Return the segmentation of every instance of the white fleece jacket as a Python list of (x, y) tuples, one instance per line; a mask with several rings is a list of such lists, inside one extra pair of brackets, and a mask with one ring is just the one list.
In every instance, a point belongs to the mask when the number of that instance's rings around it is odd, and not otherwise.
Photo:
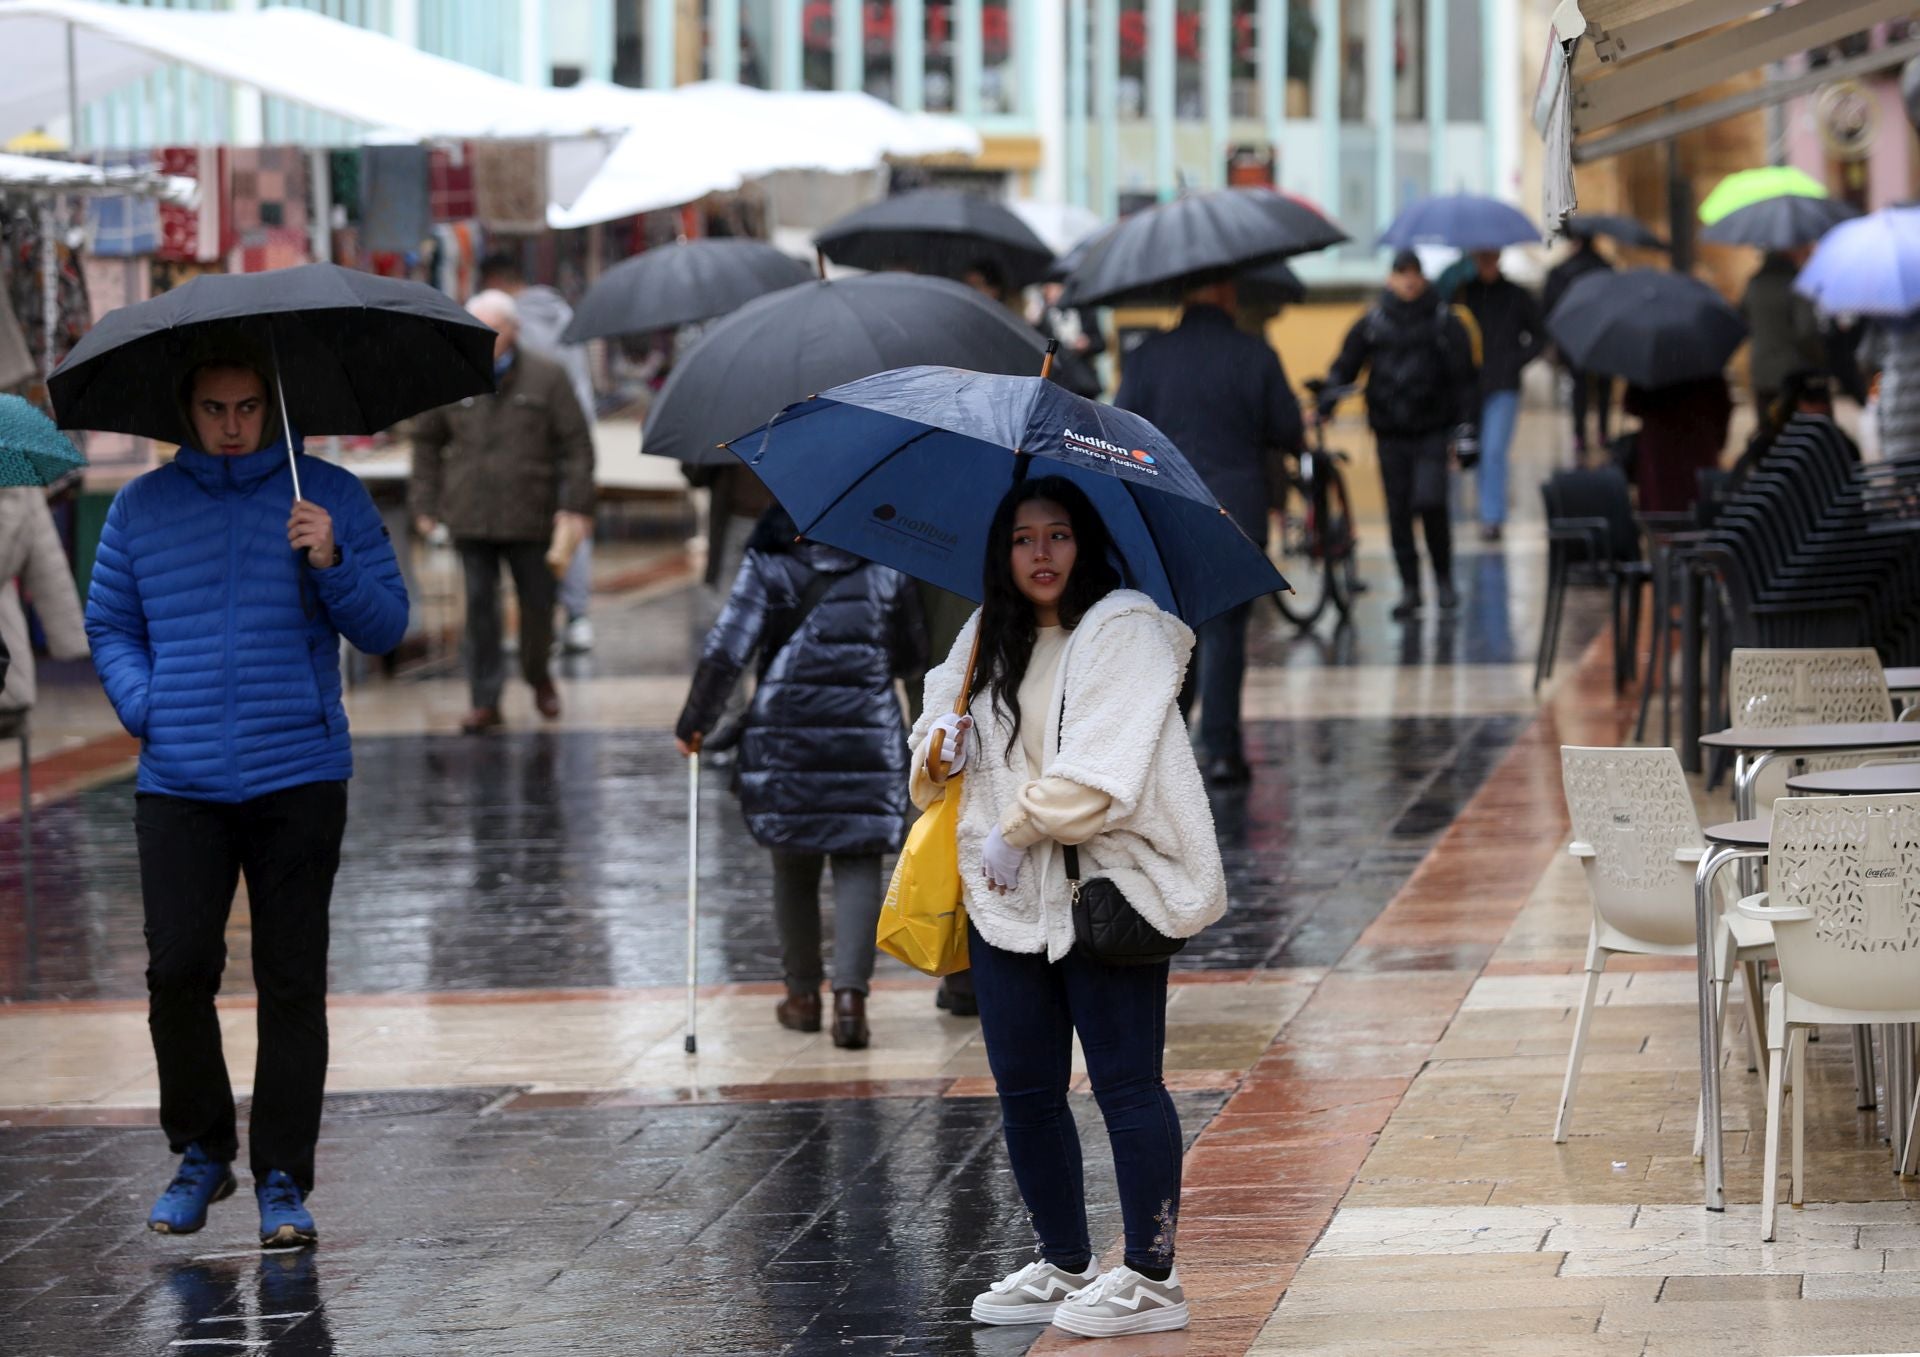
[[(1176, 698), (1193, 645), (1193, 632), (1142, 593), (1120, 589), (1094, 605), (1070, 637), (1048, 711), (1023, 715), (1047, 720), (1047, 778), (1063, 778), (1110, 796), (1104, 828), (1079, 847), (1082, 877), (1110, 877), (1147, 921), (1171, 938), (1193, 936), (1226, 912), (1226, 886), (1211, 811)], [(1017, 803), (1029, 779), (1008, 725), (983, 696), (974, 715), (974, 746), (964, 773), (958, 840), (960, 870), (968, 913), (984, 939), (1003, 950), (1063, 958), (1074, 944), (1069, 888), (1058, 843), (1044, 841), (1032, 847), (1015, 891), (1002, 895), (985, 887), (980, 850), (989, 833)], [(946, 794), (924, 771), (931, 724), (954, 707), (979, 617), (977, 612), (962, 630), (945, 662), (926, 676), (924, 711), (913, 732), (913, 798), (923, 809)]]

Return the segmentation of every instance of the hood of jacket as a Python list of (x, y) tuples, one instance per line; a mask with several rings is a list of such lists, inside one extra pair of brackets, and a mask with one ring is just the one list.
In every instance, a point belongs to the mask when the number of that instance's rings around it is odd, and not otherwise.
[[(284, 437), (255, 452), (236, 456), (210, 454), (188, 445), (181, 445), (172, 463), (189, 476), (208, 493), (216, 496), (251, 492), (286, 465), (288, 458), (286, 441)], [(294, 436), (294, 451), (304, 453), (304, 440), (297, 431)]]
[(562, 350), (561, 337), (573, 319), (573, 309), (556, 289), (543, 285), (534, 285), (522, 289), (514, 298), (522, 339), (537, 352), (556, 358)]
[(1195, 632), (1177, 616), (1163, 609), (1144, 593), (1137, 590), (1122, 588), (1113, 591), (1095, 603), (1074, 628), (1073, 637), (1074, 642), (1089, 642), (1104, 629), (1125, 618), (1144, 615), (1150, 617), (1165, 635), (1183, 669), (1189, 663), (1195, 643)]

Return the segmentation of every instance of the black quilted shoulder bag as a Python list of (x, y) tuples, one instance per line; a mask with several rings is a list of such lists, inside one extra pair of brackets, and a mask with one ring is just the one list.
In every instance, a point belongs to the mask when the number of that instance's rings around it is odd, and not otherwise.
[(1112, 879), (1098, 878), (1082, 883), (1077, 846), (1064, 845), (1065, 865), (1070, 884), (1075, 943), (1095, 959), (1109, 965), (1146, 965), (1166, 961), (1185, 947), (1185, 939), (1172, 938), (1160, 932), (1135, 909)]

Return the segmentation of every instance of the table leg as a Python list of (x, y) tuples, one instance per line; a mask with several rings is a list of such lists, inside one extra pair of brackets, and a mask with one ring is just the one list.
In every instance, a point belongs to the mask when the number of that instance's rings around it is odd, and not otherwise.
[(1702, 732), (1701, 700), (1700, 609), (1702, 590), (1700, 578), (1690, 567), (1683, 565), (1683, 578), (1681, 582), (1682, 613), (1681, 666), (1682, 671), (1679, 754), (1685, 771), (1698, 773), (1702, 767), (1702, 751), (1698, 742)]
[(1709, 847), (1697, 866), (1695, 886), (1696, 950), (1699, 1006), (1705, 1207), (1712, 1212), (1725, 1210), (1722, 1161), (1721, 1096), (1719, 1073), (1720, 1032), (1712, 988), (1713, 921), (1711, 908), (1713, 879), (1722, 865), (1734, 855), (1732, 849)]

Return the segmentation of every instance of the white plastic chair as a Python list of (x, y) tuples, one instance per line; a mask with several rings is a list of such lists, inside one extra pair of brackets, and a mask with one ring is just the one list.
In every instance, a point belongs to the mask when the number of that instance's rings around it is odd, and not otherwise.
[[(1593, 912), (1586, 961), (1586, 977), (1553, 1136), (1555, 1143), (1564, 1142), (1600, 976), (1612, 954), (1696, 956), (1694, 874), (1705, 848), (1694, 805), (1676, 753), (1670, 748), (1562, 747), (1563, 785), (1575, 837), (1569, 851), (1582, 862)], [(1728, 959), (1752, 960), (1748, 948), (1732, 947)], [(1769, 939), (1752, 955), (1763, 955)]]
[[(1878, 652), (1870, 647), (1852, 648), (1734, 648), (1727, 673), (1731, 721), (1734, 726), (1768, 728), (1785, 726), (1887, 721), (1893, 719), (1893, 705)], [(1785, 792), (1785, 780), (1793, 770), (1818, 771), (1859, 766), (1860, 756), (1839, 755), (1777, 761), (1761, 771), (1753, 805), (1764, 808)]]
[(1817, 1024), (1920, 1023), (1920, 795), (1787, 798), (1775, 803), (1769, 857), (1771, 890), (1736, 902), (1739, 914), (1773, 926), (1781, 980), (1770, 988), (1767, 1007), (1769, 1067), (1761, 1229), (1764, 1242), (1774, 1239), (1780, 1128), (1786, 1086), (1794, 1090), (1790, 1201), (1798, 1206), (1804, 1197), (1804, 1058), (1807, 1029)]

